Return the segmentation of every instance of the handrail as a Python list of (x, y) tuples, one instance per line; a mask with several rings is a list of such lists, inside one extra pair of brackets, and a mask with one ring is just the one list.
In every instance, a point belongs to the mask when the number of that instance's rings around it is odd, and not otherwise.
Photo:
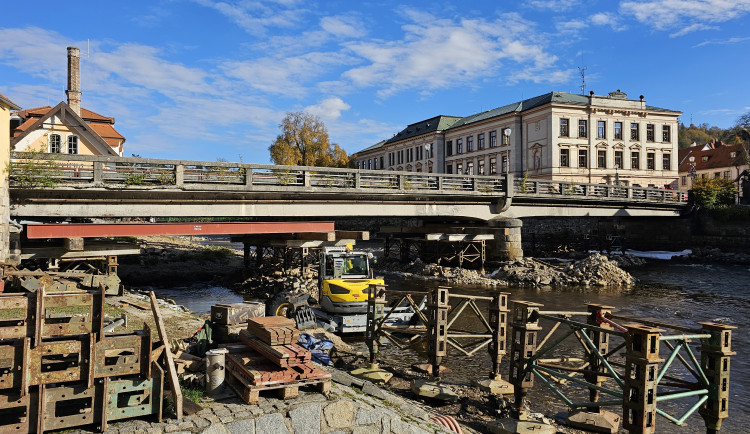
[[(25, 183), (33, 182), (35, 176), (53, 180), (56, 186), (101, 187), (110, 184), (136, 188), (153, 187), (198, 189), (207, 184), (233, 185), (237, 188), (258, 191), (266, 190), (275, 191), (281, 190), (332, 191), (352, 190), (377, 194), (390, 194), (395, 193), (457, 195), (500, 197), (550, 198), (557, 200), (584, 200), (646, 203), (683, 204), (687, 202), (687, 193), (679, 191), (607, 184), (574, 183), (565, 181), (514, 178), (511, 174), (491, 175), (471, 175), (299, 166), (268, 165), (241, 163), (154, 159), (127, 157), (72, 155), (63, 154), (55, 155), (45, 154), (44, 162), (47, 172), (35, 171), (32, 175), (25, 173), (23, 165), (12, 165), (9, 176), (11, 187), (24, 187)], [(41, 160), (39, 154), (12, 153), (11, 158), (17, 161), (27, 159)]]

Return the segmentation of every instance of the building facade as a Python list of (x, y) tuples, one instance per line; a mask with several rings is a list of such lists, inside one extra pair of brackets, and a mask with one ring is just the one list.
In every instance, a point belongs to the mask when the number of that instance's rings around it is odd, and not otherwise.
[(679, 150), (679, 188), (686, 190), (690, 189), (695, 179), (706, 178), (719, 178), (737, 183), (739, 189), (741, 174), (746, 170), (750, 169), (750, 156), (743, 145), (727, 145), (720, 142), (712, 142), (702, 146), (697, 145)]
[[(395, 170), (487, 175), (510, 173), (516, 176), (580, 183), (614, 183), (656, 187), (677, 186), (677, 133), (679, 112), (646, 105), (644, 97), (632, 101), (619, 90), (604, 96), (553, 92), (466, 117), (440, 116), (410, 125), (390, 139), (352, 155), (358, 169)], [(427, 154), (416, 150), (430, 145), (431, 152)], [(384, 162), (376, 166), (369, 161)]]

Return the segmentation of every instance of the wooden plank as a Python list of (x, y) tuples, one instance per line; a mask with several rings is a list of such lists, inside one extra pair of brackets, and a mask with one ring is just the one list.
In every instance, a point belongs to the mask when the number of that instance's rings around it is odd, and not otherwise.
[(181, 421), (183, 414), (183, 398), (172, 353), (170, 349), (168, 338), (161, 313), (159, 309), (157, 300), (153, 291), (150, 292), (151, 306), (158, 333), (164, 347), (164, 353), (168, 377), (172, 392), (172, 396), (175, 407), (176, 418)]
[(335, 241), (337, 236), (336, 232), (331, 231), (331, 232), (306, 233), (300, 233), (296, 235), (296, 240), (306, 240), (331, 241)]

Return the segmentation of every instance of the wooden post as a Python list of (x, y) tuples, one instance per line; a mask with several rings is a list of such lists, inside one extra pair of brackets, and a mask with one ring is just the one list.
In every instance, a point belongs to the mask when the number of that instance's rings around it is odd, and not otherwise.
[(150, 292), (151, 305), (158, 333), (164, 347), (164, 354), (169, 382), (170, 382), (175, 409), (176, 417), (178, 420), (182, 419), (183, 413), (183, 399), (175, 366), (164, 324), (154, 292)]

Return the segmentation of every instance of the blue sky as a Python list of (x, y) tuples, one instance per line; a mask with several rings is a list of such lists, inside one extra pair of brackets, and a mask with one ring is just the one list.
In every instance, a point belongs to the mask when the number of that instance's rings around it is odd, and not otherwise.
[(116, 118), (116, 128), (126, 136), (125, 153), (147, 157), (268, 163), (268, 147), (279, 132), (278, 125), (287, 111), (305, 110), (318, 116), (326, 123), (332, 141), (351, 153), (389, 137), (409, 124), (438, 114), (465, 116), (554, 90), (580, 93), (579, 67), (585, 66), (587, 89), (602, 95), (619, 88), (634, 99), (643, 94), (649, 104), (684, 112), (682, 120), (728, 127), (750, 109), (750, 25), (750, 0), (558, 0), (431, 2), (280, 0), (210, 0), (40, 1), (30, 6), (21, 2), (4, 2), (0, 42), (0, 91), (25, 109), (62, 102), (66, 85), (66, 45), (81, 47), (83, 107)]

